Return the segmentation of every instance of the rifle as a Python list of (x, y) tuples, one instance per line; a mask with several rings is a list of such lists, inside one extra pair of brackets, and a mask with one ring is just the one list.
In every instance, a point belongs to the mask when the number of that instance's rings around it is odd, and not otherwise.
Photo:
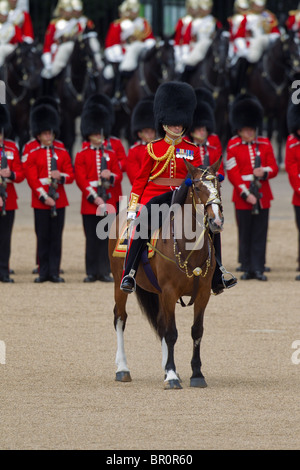
[[(259, 180), (259, 178), (254, 175), (253, 176), (253, 180), (250, 185), (249, 189), (251, 193), (255, 196), (257, 200), (255, 204), (253, 205), (252, 210), (252, 215), (258, 215), (260, 206), (259, 199), (261, 199), (262, 195), (259, 191), (261, 184)], [(258, 132), (256, 132), (256, 151), (254, 169), (260, 167), (261, 165), (261, 161), (258, 142)]]
[[(48, 195), (50, 197), (55, 201), (59, 198), (59, 194), (57, 193), (58, 183), (57, 179), (51, 177), (51, 181), (49, 186)], [(57, 170), (57, 161), (55, 155), (53, 142), (51, 145), (51, 172)], [(57, 216), (56, 203), (51, 208), (51, 217), (53, 218)]]
[(209, 156), (207, 145), (207, 141), (205, 140), (204, 144), (203, 144), (205, 152), (203, 161), (203, 165), (207, 167), (210, 165)]
[[(109, 179), (99, 176), (98, 184), (97, 189), (97, 195), (103, 199), (104, 203), (106, 203), (108, 199), (112, 198), (111, 197), (111, 194), (106, 192), (106, 188), (108, 190), (113, 182), (113, 177), (112, 175)], [(103, 130), (101, 130), (101, 172), (106, 169), (107, 169), (107, 161), (104, 152), (104, 145)]]
[[(1, 176), (0, 177), (0, 197), (2, 198), (3, 204), (2, 209), (1, 216), (5, 216), (6, 214), (6, 204), (7, 194), (6, 190), (7, 186), (6, 178)], [(8, 166), (4, 143), (4, 132), (2, 128), (2, 137), (3, 135), (2, 142), (2, 146), (1, 165), (1, 169), (6, 169)]]

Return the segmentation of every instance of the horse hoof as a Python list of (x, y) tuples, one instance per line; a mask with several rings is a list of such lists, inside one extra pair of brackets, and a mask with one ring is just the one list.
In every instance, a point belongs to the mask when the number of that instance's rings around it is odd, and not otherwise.
[(125, 382), (131, 382), (132, 380), (129, 371), (121, 371), (116, 373), (116, 381)]
[(165, 390), (178, 389), (182, 389), (182, 387), (179, 380), (175, 379), (173, 379), (165, 382), (164, 387)]
[(204, 378), (205, 377), (195, 377), (190, 379), (190, 387), (202, 388), (206, 388), (207, 386), (207, 384)]

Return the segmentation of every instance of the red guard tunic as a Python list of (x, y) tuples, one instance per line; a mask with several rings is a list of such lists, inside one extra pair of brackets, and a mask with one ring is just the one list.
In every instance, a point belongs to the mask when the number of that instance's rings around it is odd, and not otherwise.
[(285, 165), (288, 176), (291, 186), (293, 190), (292, 204), (295, 206), (300, 206), (300, 140), (292, 134), (288, 136), (286, 147), (286, 156)]
[[(7, 187), (6, 188), (7, 195), (6, 204), (6, 210), (15, 210), (18, 208), (17, 201), (18, 198), (14, 184), (15, 183), (21, 183), (25, 177), (23, 169), (21, 163), (18, 149), (14, 142), (9, 140), (4, 140), (4, 146), (5, 152), (7, 159), (7, 164), (12, 173), (11, 178), (6, 178)], [(2, 157), (3, 153), (3, 149), (1, 147), (0, 152), (0, 169), (1, 167)]]
[[(96, 214), (97, 206), (88, 200), (89, 196), (97, 197), (97, 188), (101, 170), (101, 162), (102, 154), (101, 150), (94, 148), (90, 145), (86, 147), (76, 155), (75, 162), (75, 176), (76, 182), (82, 193), (81, 214)], [(113, 205), (116, 210), (119, 195), (116, 189), (116, 184), (122, 182), (122, 173), (115, 152), (106, 149), (104, 152), (104, 156), (106, 157), (107, 167), (110, 170), (114, 177), (114, 183), (106, 192), (111, 194), (111, 198), (107, 200), (108, 204)]]
[(297, 34), (298, 38), (300, 34), (300, 10), (298, 9), (299, 10), (294, 10), (289, 12), (289, 16), (286, 22), (286, 26), (288, 30), (292, 31)]
[[(47, 195), (49, 188), (49, 184), (51, 177), (51, 151), (50, 147), (45, 147), (32, 141), (29, 142), (27, 149), (29, 148), (29, 144), (33, 147), (27, 155), (25, 152), (26, 147), (25, 145), (23, 156), (25, 175), (32, 192), (32, 207), (36, 209), (41, 209), (50, 210), (50, 207), (44, 204), (40, 199), (43, 196)], [(64, 184), (71, 184), (74, 180), (74, 173), (70, 156), (61, 143), (59, 146), (55, 140), (54, 145), (54, 152), (57, 158), (57, 168), (63, 178), (63, 184), (58, 184), (57, 192), (59, 196), (56, 202), (57, 209), (65, 207), (69, 205), (66, 193), (64, 188)], [(26, 155), (26, 160), (24, 159), (24, 155)]]
[[(184, 158), (196, 167), (201, 165), (201, 161), (198, 147), (184, 139), (178, 139), (173, 146), (167, 136), (149, 144), (148, 144), (141, 170), (134, 182), (132, 187), (130, 203), (131, 208), (136, 203), (146, 204), (151, 198), (165, 193), (180, 185), (179, 180), (184, 180), (187, 175), (187, 169), (184, 160)], [(167, 184), (160, 184), (164, 178)], [(170, 184), (170, 179), (174, 180), (174, 184)], [(156, 185), (159, 177), (160, 183)]]
[(141, 141), (137, 141), (133, 146), (131, 146), (128, 152), (126, 171), (130, 182), (131, 184), (132, 185), (136, 177), (139, 173), (142, 166), (146, 151), (147, 144)]
[[(141, 33), (141, 40), (145, 41), (148, 39), (154, 39), (152, 29), (150, 25), (146, 19), (140, 17), (135, 20), (131, 21), (127, 19), (117, 20), (110, 24), (107, 35), (105, 41), (105, 48), (109, 48), (113, 46), (118, 44), (124, 46), (127, 38), (126, 33), (126, 26), (131, 23), (134, 27), (135, 23), (139, 24), (139, 30)], [(133, 33), (135, 30), (133, 27)], [(125, 52), (125, 49), (122, 51)]]
[(8, 21), (10, 22), (19, 28), (20, 28), (22, 37), (22, 41), (26, 42), (31, 43), (34, 41), (34, 31), (32, 21), (29, 13), (25, 11), (21, 11), (20, 9), (16, 8), (9, 11)]
[(261, 187), (259, 191), (262, 195), (260, 203), (262, 209), (270, 208), (273, 197), (270, 185), (268, 180), (277, 176), (278, 168), (272, 146), (268, 138), (258, 136), (257, 142), (249, 143), (244, 143), (240, 137), (235, 136), (228, 142), (227, 149), (227, 160), (226, 167), (228, 179), (234, 185), (232, 200), (235, 204), (236, 209), (248, 210), (252, 210), (252, 205), (246, 202), (241, 196), (249, 191), (250, 184), (253, 179), (253, 172), (258, 141), (258, 149), (260, 153), (261, 161), (261, 165), (265, 171), (265, 175), (261, 181)]

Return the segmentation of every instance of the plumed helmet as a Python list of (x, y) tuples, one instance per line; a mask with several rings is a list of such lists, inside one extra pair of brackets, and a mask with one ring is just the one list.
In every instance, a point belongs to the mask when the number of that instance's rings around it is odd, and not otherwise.
[(201, 127), (206, 127), (207, 130), (209, 134), (215, 131), (215, 120), (214, 113), (212, 109), (207, 102), (203, 101), (202, 102), (198, 102), (198, 103), (195, 110), (193, 118), (193, 123), (190, 130), (192, 131), (196, 128)]
[(6, 136), (10, 133), (11, 129), (11, 125), (10, 116), (8, 109), (6, 105), (0, 104), (0, 130), (1, 134), (3, 129), (4, 136)]
[(250, 0), (251, 5), (256, 4), (257, 6), (264, 7), (266, 4), (267, 0)]
[(242, 94), (237, 96), (230, 109), (229, 118), (232, 132), (236, 132), (236, 131), (245, 127), (250, 127), (256, 129), (262, 129), (263, 117), (263, 108), (258, 99), (254, 95), (248, 94)]
[(110, 116), (111, 124), (112, 128), (115, 122), (115, 114), (113, 105), (111, 100), (108, 95), (107, 95), (103, 93), (96, 93), (94, 94), (89, 96), (85, 102), (83, 108), (83, 110), (87, 109), (87, 108), (96, 104), (102, 105), (107, 108), (108, 111)]
[(0, 14), (4, 16), (8, 15), (10, 10), (10, 6), (8, 1), (4, 0), (1, 0), (0, 3)]
[(165, 133), (163, 129), (163, 125), (181, 125), (188, 131), (192, 124), (193, 120), (193, 114), (197, 104), (195, 92), (191, 85), (184, 82), (171, 81), (160, 85), (157, 90), (154, 99), (154, 107), (155, 127), (159, 135), (163, 136)]
[(212, 9), (213, 5), (213, 0), (198, 0), (198, 5), (201, 9), (205, 10), (209, 10)]
[(240, 8), (243, 9), (248, 9), (250, 8), (249, 1), (247, 0), (235, 0), (234, 5), (234, 9)]
[(31, 133), (33, 137), (37, 137), (42, 131), (52, 130), (56, 137), (59, 135), (60, 127), (60, 117), (58, 112), (53, 105), (49, 104), (39, 104), (41, 105), (35, 106), (31, 109), (30, 116), (30, 125)]
[(287, 113), (287, 125), (289, 134), (295, 134), (295, 135), (298, 139), (299, 137), (297, 133), (297, 130), (300, 129), (300, 104), (294, 104), (291, 102), (288, 108)]
[(151, 128), (155, 129), (154, 110), (153, 112), (154, 94), (153, 96), (149, 96), (140, 100), (137, 104), (133, 110), (131, 120), (131, 130), (133, 138), (136, 140), (138, 137), (137, 133), (143, 129), (147, 128)]
[(111, 126), (109, 113), (107, 109), (104, 105), (98, 104), (91, 104), (90, 106), (84, 109), (81, 115), (81, 120), (80, 127), (81, 133), (84, 139), (88, 140), (89, 136), (93, 134), (102, 133), (106, 137), (108, 137), (110, 133), (110, 128)]

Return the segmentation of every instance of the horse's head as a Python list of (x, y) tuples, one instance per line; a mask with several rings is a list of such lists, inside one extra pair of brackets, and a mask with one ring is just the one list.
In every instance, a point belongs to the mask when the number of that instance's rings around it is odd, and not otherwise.
[(280, 39), (277, 40), (277, 48), (281, 47), (282, 61), (284, 65), (286, 70), (286, 74), (289, 79), (293, 80), (296, 75), (300, 74), (300, 41), (298, 37), (292, 32), (282, 35)]
[(219, 29), (216, 33), (211, 46), (211, 52), (213, 60), (213, 69), (220, 74), (223, 74), (228, 71), (228, 60), (229, 38), (229, 34), (221, 29)]
[(6, 64), (10, 80), (14, 80), (25, 89), (34, 90), (40, 86), (40, 73), (43, 66), (41, 58), (41, 52), (37, 49), (35, 44), (19, 43), (15, 49), (6, 59)]
[(205, 213), (209, 227), (212, 233), (218, 233), (223, 230), (224, 218), (222, 211), (222, 205), (220, 191), (220, 183), (216, 173), (221, 165), (222, 157), (212, 165), (208, 167), (203, 167), (197, 168), (187, 161), (185, 161), (186, 166), (191, 177), (190, 179), (193, 196), (193, 204), (203, 204)]

